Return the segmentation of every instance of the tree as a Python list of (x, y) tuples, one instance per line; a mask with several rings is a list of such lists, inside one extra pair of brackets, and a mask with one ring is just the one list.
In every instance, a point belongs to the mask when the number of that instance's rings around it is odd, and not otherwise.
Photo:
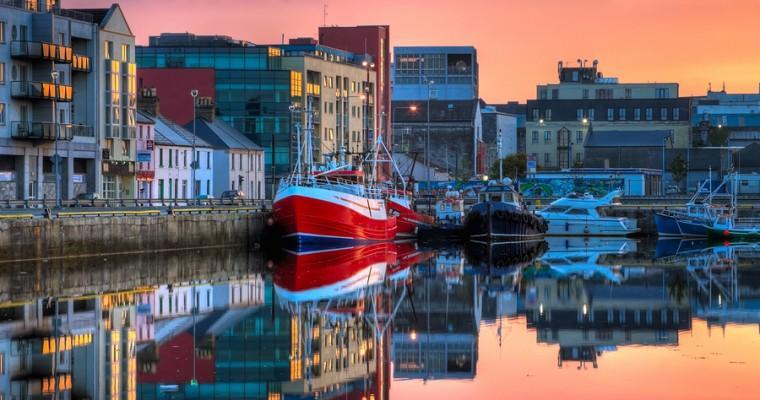
[(721, 127), (711, 127), (708, 134), (708, 140), (712, 146), (724, 146), (727, 144), (730, 133), (730, 130), (726, 127), (719, 126)]
[(677, 154), (670, 162), (669, 167), (673, 179), (680, 189), (681, 186), (681, 182), (686, 178), (688, 165), (687, 165), (681, 154)]
[[(513, 179), (516, 177), (523, 178), (526, 176), (527, 162), (527, 157), (525, 153), (517, 153), (502, 159), (502, 169), (504, 177), (509, 177)], [(496, 160), (489, 170), (489, 178), (494, 179), (498, 179), (499, 175), (499, 160)]]

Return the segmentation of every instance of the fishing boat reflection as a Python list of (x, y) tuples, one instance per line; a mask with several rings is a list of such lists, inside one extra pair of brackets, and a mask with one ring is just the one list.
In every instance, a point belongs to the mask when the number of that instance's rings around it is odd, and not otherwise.
[(388, 350), (390, 325), (400, 306), (408, 295), (409, 285), (413, 278), (410, 269), (414, 264), (425, 261), (432, 253), (418, 250), (413, 243), (379, 243), (360, 247), (305, 254), (290, 253), (277, 265), (274, 276), (274, 287), (278, 305), (292, 317), (291, 380), (281, 385), (283, 396), (295, 397), (316, 393), (322, 398), (386, 398), (390, 380), (390, 366)]

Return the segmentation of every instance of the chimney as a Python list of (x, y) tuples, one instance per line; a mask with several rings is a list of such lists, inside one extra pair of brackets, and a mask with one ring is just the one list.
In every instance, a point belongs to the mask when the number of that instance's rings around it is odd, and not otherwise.
[(211, 97), (198, 97), (196, 105), (196, 115), (204, 119), (209, 122), (214, 122), (215, 118), (215, 103)]
[(155, 116), (159, 116), (159, 100), (156, 88), (142, 88), (139, 95), (137, 105), (138, 110), (149, 114)]

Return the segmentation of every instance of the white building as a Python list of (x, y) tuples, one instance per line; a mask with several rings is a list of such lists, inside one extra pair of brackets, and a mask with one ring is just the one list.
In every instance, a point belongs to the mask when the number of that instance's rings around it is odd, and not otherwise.
[[(264, 154), (263, 149), (237, 130), (224, 122), (216, 119), (214, 106), (210, 99), (199, 99), (195, 124), (196, 134), (213, 148), (213, 179), (211, 179), (213, 186), (212, 195), (218, 198), (224, 190), (242, 190), (247, 198), (260, 199), (265, 198), (264, 176)], [(194, 129), (192, 120), (185, 128)]]
[[(212, 194), (214, 188), (213, 184), (214, 150), (208, 143), (198, 137), (193, 139), (193, 133), (159, 115), (153, 118), (155, 123), (154, 134), (154, 140), (155, 178), (151, 186), (156, 198), (164, 198), (185, 199), (193, 197), (192, 190), (196, 196), (207, 196)], [(195, 172), (195, 184), (191, 188), (192, 182), (193, 140), (195, 144), (196, 157), (198, 161), (198, 167)]]

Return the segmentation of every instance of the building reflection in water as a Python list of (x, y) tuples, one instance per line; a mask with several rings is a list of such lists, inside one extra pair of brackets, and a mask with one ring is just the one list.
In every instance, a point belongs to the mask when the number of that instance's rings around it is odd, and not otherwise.
[(557, 365), (584, 368), (601, 367), (603, 354), (627, 346), (678, 346), (679, 332), (691, 329), (692, 318), (706, 319), (709, 325), (760, 324), (760, 268), (754, 267), (760, 246), (745, 244), (712, 247), (702, 242), (658, 243), (654, 259), (635, 240), (615, 239), (550, 238), (548, 242), (424, 250), (411, 243), (387, 243), (315, 253), (285, 255), (268, 271), (260, 258), (242, 250), (211, 250), (199, 253), (137, 257), (131, 261), (118, 260), (119, 268), (104, 260), (68, 261), (46, 267), (42, 262), (18, 265), (21, 276), (0, 265), (0, 287), (9, 288), (0, 297), (0, 392), (8, 399), (90, 399), (313, 398), (388, 399), (392, 380), (471, 380), (477, 378), (479, 357), (490, 357), (479, 338), (481, 325), (497, 325), (498, 345), (508, 340), (510, 318), (524, 318), (540, 344), (557, 347)]
[(569, 361), (578, 362), (578, 367), (598, 366), (598, 358), (606, 351), (615, 351), (618, 346), (639, 345), (678, 345), (678, 331), (691, 329), (691, 312), (687, 297), (676, 289), (685, 279), (685, 271), (676, 269), (627, 267), (607, 263), (609, 255), (621, 255), (635, 250), (636, 241), (622, 239), (598, 240), (591, 244), (569, 239), (559, 239), (550, 243), (550, 250), (525, 274), (530, 276), (525, 291), (525, 312), (529, 328), (536, 328), (539, 342), (559, 345), (558, 366)]

